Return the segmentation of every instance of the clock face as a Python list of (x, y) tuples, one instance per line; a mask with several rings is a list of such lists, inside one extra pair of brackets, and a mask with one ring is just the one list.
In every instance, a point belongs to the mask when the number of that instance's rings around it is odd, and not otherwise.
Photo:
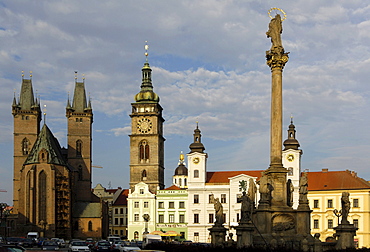
[(139, 120), (137, 124), (138, 131), (142, 133), (147, 133), (151, 131), (152, 127), (152, 122), (147, 118), (143, 118)]
[(292, 154), (288, 154), (290, 155), (286, 155), (288, 156), (286, 157), (289, 162), (292, 162), (294, 159), (294, 155)]
[(198, 164), (200, 160), (199, 157), (195, 157), (194, 159), (193, 157), (193, 162), (194, 164)]

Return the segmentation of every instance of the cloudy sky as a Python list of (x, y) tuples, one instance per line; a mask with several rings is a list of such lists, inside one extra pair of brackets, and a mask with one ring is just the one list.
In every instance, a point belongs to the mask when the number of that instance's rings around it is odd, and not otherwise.
[(270, 19), (266, 12), (272, 7), (281, 7), (288, 15), (283, 24), (283, 44), (290, 57), (283, 74), (284, 125), (283, 140), (287, 136), (286, 131), (292, 114), (303, 153), (302, 168), (317, 172), (326, 167), (330, 170), (354, 170), (363, 178), (370, 179), (369, 82), (370, 70), (370, 4), (361, 0), (310, 0), (286, 0), (276, 6), (276, 1), (219, 0), (184, 1), (162, 0), (155, 1), (121, 0), (98, 1), (93, 0), (27, 1), (1, 0), (0, 5), (0, 153), (0, 188), (8, 191), (0, 193), (0, 200), (12, 204), (13, 148), (13, 122), (11, 106), (14, 93), (18, 96), (21, 84), (21, 71), (33, 72), (33, 86), (41, 100), (41, 105), (47, 104), (47, 124), (59, 140), (62, 146), (66, 146), (66, 126), (65, 107), (68, 95), (74, 88), (74, 71), (78, 71), (78, 81), (85, 74), (85, 86), (92, 100), (94, 114), (93, 135), (93, 164), (104, 168), (93, 170), (93, 187), (99, 182), (104, 186), (129, 188), (129, 144), (131, 103), (141, 84), (141, 69), (145, 61), (144, 50), (145, 40), (149, 45), (149, 62), (151, 67), (154, 91), (160, 96), (164, 119), (166, 186), (171, 186), (171, 177), (177, 164), (180, 151), (188, 152), (197, 120), (202, 133), (202, 139), (209, 157), (207, 170), (231, 170), (266, 169), (269, 163), (270, 92), (271, 86), (270, 70), (265, 61), (265, 52), (272, 45), (266, 34)]

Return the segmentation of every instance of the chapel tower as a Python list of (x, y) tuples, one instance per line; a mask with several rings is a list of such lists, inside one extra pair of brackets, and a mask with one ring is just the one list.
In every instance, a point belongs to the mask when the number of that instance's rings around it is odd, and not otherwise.
[[(164, 189), (164, 143), (165, 139), (163, 136), (163, 122), (165, 121), (162, 116), (162, 108), (159, 102), (159, 97), (153, 90), (151, 75), (151, 71), (147, 57), (142, 70), (142, 80), (141, 89), (139, 93), (135, 95), (135, 102), (130, 105), (132, 105), (131, 122), (130, 149), (130, 187), (133, 192), (136, 183), (143, 182), (149, 185), (149, 189), (152, 193), (156, 193), (157, 189)], [(147, 50), (148, 46), (146, 44), (145, 49)], [(144, 55), (148, 56), (147, 52)]]
[(78, 201), (91, 201), (91, 183), (92, 177), (91, 173), (92, 159), (92, 130), (93, 116), (90, 98), (87, 102), (84, 79), (83, 77), (83, 82), (77, 82), (77, 71), (75, 77), (75, 88), (72, 103), (70, 103), (69, 96), (68, 99), (66, 109), (66, 116), (68, 120), (68, 163), (78, 171), (78, 175), (74, 182), (77, 184), (79, 189), (75, 191), (75, 199)]
[(40, 101), (36, 98), (34, 96), (32, 84), (32, 72), (30, 72), (30, 79), (23, 79), (24, 75), (22, 72), (22, 82), (20, 94), (18, 101), (14, 95), (12, 107), (12, 112), (14, 119), (14, 158), (13, 191), (13, 200), (14, 208), (13, 213), (17, 215), (19, 208), (20, 175), (20, 172), (24, 163), (36, 140), (40, 131), (41, 112), (40, 107)]

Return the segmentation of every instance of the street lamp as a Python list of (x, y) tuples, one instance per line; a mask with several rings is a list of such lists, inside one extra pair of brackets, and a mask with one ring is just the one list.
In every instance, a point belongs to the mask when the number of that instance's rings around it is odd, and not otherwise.
[(6, 219), (8, 215), (8, 211), (6, 209), (8, 205), (6, 204), (8, 203), (0, 203), (0, 222), (2, 227), (3, 225), (4, 229), (4, 235), (6, 238), (6, 230), (7, 226)]

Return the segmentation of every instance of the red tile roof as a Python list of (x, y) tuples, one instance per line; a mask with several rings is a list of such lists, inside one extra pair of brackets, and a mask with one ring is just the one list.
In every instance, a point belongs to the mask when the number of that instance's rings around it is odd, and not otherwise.
[(369, 189), (370, 185), (367, 181), (357, 176), (357, 174), (348, 170), (344, 171), (327, 171), (327, 169), (322, 170), (324, 171), (318, 172), (308, 172), (308, 191), (329, 190), (337, 190), (360, 189)]
[(129, 191), (129, 189), (124, 189), (113, 204), (114, 206), (119, 205), (127, 205), (127, 199)]
[(263, 170), (257, 170), (255, 171), (225, 171), (211, 172), (207, 172), (206, 184), (207, 183), (225, 184), (229, 184), (229, 178), (239, 175), (243, 174), (248, 175), (253, 177), (257, 177), (259, 178), (262, 174)]
[(181, 188), (175, 185), (173, 185), (169, 187), (164, 189), (165, 190), (181, 190)]

